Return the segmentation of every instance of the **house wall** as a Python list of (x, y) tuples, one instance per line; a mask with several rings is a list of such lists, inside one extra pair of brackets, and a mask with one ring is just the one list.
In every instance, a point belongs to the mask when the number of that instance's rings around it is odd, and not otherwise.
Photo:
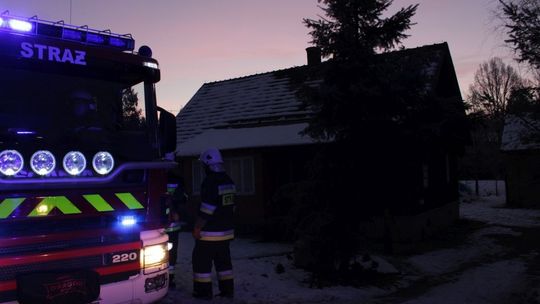
[[(274, 194), (283, 186), (308, 179), (309, 174), (308, 163), (319, 148), (317, 145), (282, 147), (258, 149), (248, 149), (229, 151), (223, 151), (223, 158), (236, 158), (249, 157), (253, 158), (254, 170), (254, 194), (240, 194), (236, 196), (237, 212), (237, 222), (241, 225), (260, 225), (262, 221), (270, 216), (280, 216), (285, 210), (281, 210), (274, 205)], [(456, 156), (439, 149), (435, 149), (427, 152), (425, 161), (415, 160), (408, 164), (404, 175), (394, 181), (400, 187), (391, 191), (399, 191), (399, 200), (390, 204), (397, 207), (396, 214), (418, 214), (431, 209), (437, 208), (457, 200), (458, 191), (456, 171)], [(181, 159), (182, 170), (189, 198), (190, 217), (194, 217), (196, 213), (196, 207), (200, 200), (200, 195), (193, 194), (192, 165), (195, 157)], [(428, 165), (429, 183), (428, 187), (424, 187), (422, 164)], [(376, 193), (373, 197), (374, 204), (379, 204)], [(386, 188), (393, 187), (389, 183)], [(447, 166), (451, 170), (447, 173)], [(390, 176), (396, 172), (389, 172)]]
[(515, 152), (506, 154), (505, 156), (506, 174), (507, 172), (506, 183), (507, 205), (515, 207), (527, 207), (540, 208), (540, 158), (538, 152), (528, 151), (530, 152)]
[[(261, 154), (255, 150), (245, 150), (241, 151), (221, 151), (224, 159), (230, 158), (253, 157), (254, 185), (254, 194), (238, 194), (235, 198), (237, 222), (241, 225), (252, 225), (257, 223), (264, 214), (263, 203), (263, 199), (265, 191), (264, 181), (262, 168), (262, 161)], [(197, 214), (197, 207), (200, 202), (200, 195), (197, 193), (193, 193), (193, 177), (192, 173), (194, 161), (198, 161), (196, 157), (184, 157), (180, 161), (187, 191), (189, 196), (188, 203), (188, 221), (193, 221)]]
[[(227, 151), (222, 151), (223, 159), (240, 158), (249, 157), (253, 158), (254, 180), (254, 194), (237, 194), (235, 199), (236, 207), (237, 224), (246, 227), (261, 225), (264, 219), (271, 215), (272, 211), (272, 200), (275, 193), (281, 186), (294, 182), (306, 179), (307, 175), (306, 163), (310, 160), (317, 148), (316, 145), (305, 145), (301, 146), (297, 146), (251, 149), (246, 149)], [(187, 191), (189, 196), (188, 205), (189, 216), (192, 220), (196, 215), (197, 211), (197, 206), (200, 201), (200, 195), (192, 193), (193, 186), (192, 171), (193, 161), (196, 161), (197, 157), (184, 157), (179, 161), (181, 165)]]
[(264, 173), (265, 192), (264, 199), (266, 215), (271, 216), (276, 214), (270, 214), (274, 211), (279, 212), (273, 208), (274, 200), (274, 196), (283, 186), (287, 186), (297, 182), (306, 181), (309, 175), (309, 164), (319, 147), (319, 145), (304, 145), (300, 146), (278, 147), (263, 150), (263, 154), (264, 164), (262, 169)]
[(458, 200), (459, 195), (457, 169), (457, 155), (451, 151), (448, 150), (441, 147), (434, 147), (427, 158), (427, 164), (429, 165), (430, 183), (427, 189), (425, 189), (426, 209), (436, 208)]

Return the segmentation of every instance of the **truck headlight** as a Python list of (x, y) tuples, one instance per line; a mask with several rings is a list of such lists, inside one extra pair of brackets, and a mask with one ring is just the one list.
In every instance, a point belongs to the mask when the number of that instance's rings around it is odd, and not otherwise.
[(167, 243), (160, 244), (147, 246), (142, 249), (142, 254), (141, 254), (144, 271), (145, 274), (167, 269), (168, 265), (168, 252)]
[(41, 150), (34, 153), (31, 157), (30, 161), (30, 165), (33, 171), (40, 176), (44, 176), (51, 173), (54, 169), (56, 165), (56, 161), (54, 155), (49, 151)]
[(5, 150), (0, 153), (0, 172), (7, 176), (11, 176), (15, 175), (23, 168), (24, 162), (22, 155), (18, 151), (12, 150)]
[(94, 169), (98, 174), (103, 175), (107, 174), (111, 172), (114, 166), (114, 159), (112, 155), (108, 152), (104, 151), (99, 151), (101, 152), (97, 152), (93, 158), (92, 163)]
[(84, 155), (80, 152), (76, 151), (71, 151), (66, 154), (63, 159), (63, 167), (65, 171), (71, 175), (75, 176), (81, 174), (84, 170), (86, 167), (86, 159)]

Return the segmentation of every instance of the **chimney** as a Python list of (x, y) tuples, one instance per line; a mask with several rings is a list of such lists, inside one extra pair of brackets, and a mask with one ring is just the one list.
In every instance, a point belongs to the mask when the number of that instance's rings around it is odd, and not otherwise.
[(307, 56), (307, 62), (308, 66), (313, 66), (317, 65), (321, 63), (321, 52), (320, 48), (314, 46), (306, 48)]

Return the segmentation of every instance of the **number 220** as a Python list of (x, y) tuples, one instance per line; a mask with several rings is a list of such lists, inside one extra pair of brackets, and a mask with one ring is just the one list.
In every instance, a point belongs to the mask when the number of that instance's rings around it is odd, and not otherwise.
[(129, 253), (116, 254), (112, 255), (112, 263), (119, 263), (124, 262), (133, 261), (137, 259), (137, 253), (133, 252)]

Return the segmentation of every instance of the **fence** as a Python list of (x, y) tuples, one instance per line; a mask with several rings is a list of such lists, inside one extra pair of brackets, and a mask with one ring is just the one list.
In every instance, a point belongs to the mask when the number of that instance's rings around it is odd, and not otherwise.
[(505, 196), (506, 190), (505, 181), (501, 180), (460, 180), (459, 183), (459, 188), (460, 194), (465, 195), (490, 196)]

